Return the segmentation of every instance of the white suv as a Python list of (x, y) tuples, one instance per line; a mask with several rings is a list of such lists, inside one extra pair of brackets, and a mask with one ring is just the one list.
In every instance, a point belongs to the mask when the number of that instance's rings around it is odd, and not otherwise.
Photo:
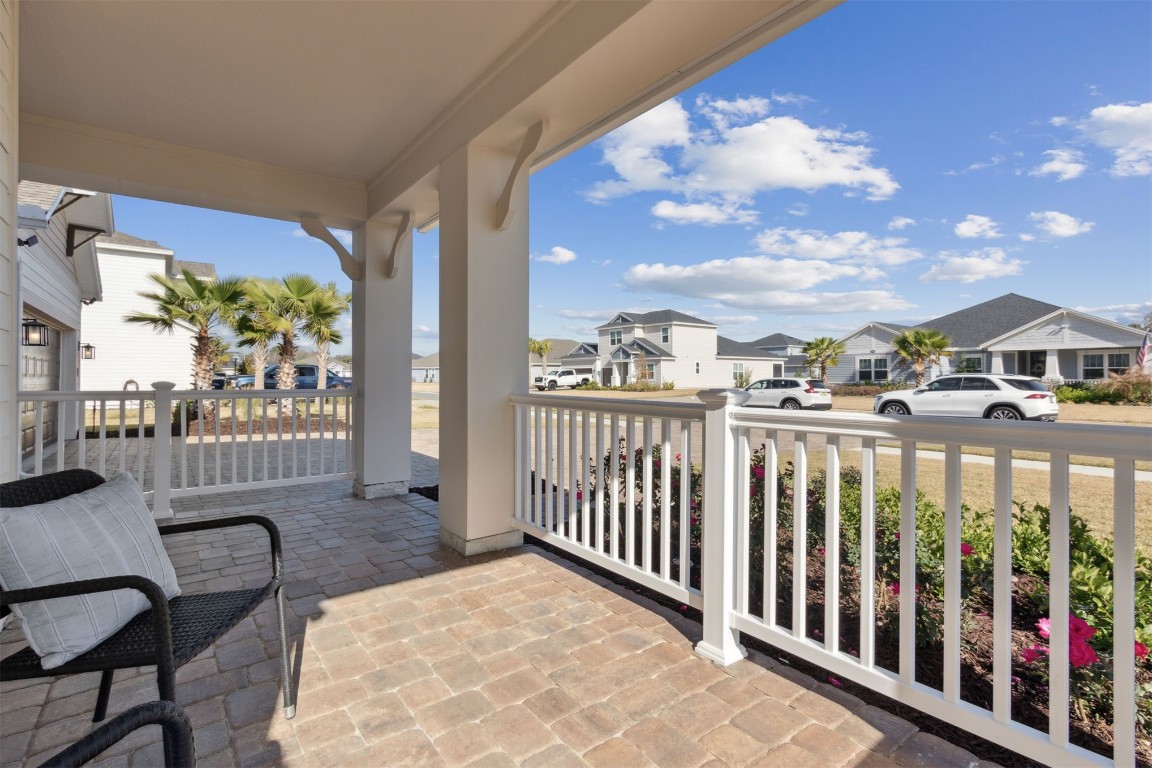
[(771, 407), (789, 410), (807, 409), (816, 410), (828, 410), (832, 408), (832, 392), (821, 380), (808, 380), (792, 377), (782, 377), (758, 380), (745, 389), (751, 396), (746, 405), (751, 406)]
[(917, 415), (950, 416), (1012, 420), (1057, 421), (1058, 405), (1054, 394), (1048, 391), (1038, 378), (1019, 375), (995, 374), (962, 374), (943, 376), (915, 389), (882, 393), (874, 398), (873, 413), (889, 415)]

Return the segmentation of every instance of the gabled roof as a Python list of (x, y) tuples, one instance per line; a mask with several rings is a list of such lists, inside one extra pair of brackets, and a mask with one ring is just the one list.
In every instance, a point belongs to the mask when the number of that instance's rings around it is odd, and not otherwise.
[(855, 329), (836, 340), (842, 342), (859, 334), (869, 328), (874, 327), (878, 327), (891, 332), (895, 335), (913, 326), (910, 326), (884, 321), (871, 321)]
[(645, 339), (633, 339), (613, 349), (610, 355), (611, 359), (618, 360), (642, 354), (648, 357), (664, 359), (674, 359), (675, 356), (653, 343)]
[(562, 359), (594, 358), (598, 357), (598, 344), (582, 342), (561, 358)]
[(625, 312), (617, 313), (612, 320), (601, 326), (596, 329), (637, 325), (641, 326), (676, 323), (698, 325), (710, 327), (717, 327), (715, 324), (671, 309), (664, 309), (645, 313)]
[(781, 359), (779, 355), (775, 355), (758, 348), (752, 344), (738, 341), (717, 335), (717, 356), (730, 357), (771, 359)]
[(215, 280), (217, 276), (215, 265), (211, 263), (177, 260), (173, 260), (172, 265), (172, 277), (182, 277), (184, 269), (190, 271), (194, 276), (203, 280)]
[(776, 333), (748, 343), (755, 347), (801, 346), (808, 343), (801, 339), (781, 333)]
[(142, 239), (119, 231), (109, 235), (102, 235), (97, 238), (97, 243), (114, 246), (121, 246), (162, 250), (171, 250), (155, 241)]
[(412, 361), (412, 368), (417, 369), (425, 369), (438, 368), (440, 367), (439, 356), (439, 351), (426, 356), (417, 358)]
[(936, 330), (948, 337), (953, 348), (966, 349), (975, 349), (989, 342), (1061, 309), (1059, 306), (1010, 293), (1003, 296), (925, 322), (916, 327)]

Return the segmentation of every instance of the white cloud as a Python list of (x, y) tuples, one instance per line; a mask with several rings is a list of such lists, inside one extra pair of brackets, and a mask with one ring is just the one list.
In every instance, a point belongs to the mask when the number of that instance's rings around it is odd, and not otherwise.
[(415, 338), (438, 339), (439, 335), (437, 331), (425, 325), (413, 325), (413, 337)]
[(840, 261), (850, 264), (873, 266), (879, 265), (892, 266), (922, 258), (923, 254), (918, 250), (906, 247), (907, 239), (894, 237), (875, 237), (866, 232), (852, 231), (829, 234), (816, 230), (791, 230), (781, 227), (761, 232), (754, 240), (759, 251), (768, 255), (828, 261)]
[(1152, 101), (1139, 104), (1112, 104), (1094, 109), (1076, 126), (1081, 134), (1090, 142), (1113, 153), (1115, 158), (1110, 173), (1115, 176), (1139, 176), (1152, 175)]
[(554, 246), (548, 254), (540, 255), (533, 257), (537, 261), (558, 265), (570, 263), (578, 258), (576, 253), (569, 249), (559, 246)]
[(1152, 301), (1134, 303), (1117, 304), (1094, 307), (1074, 307), (1079, 311), (1111, 319), (1118, 323), (1126, 325), (1132, 323), (1143, 323), (1144, 319), (1152, 310)]
[(907, 217), (900, 216), (892, 218), (888, 223), (886, 227), (890, 230), (902, 230), (916, 223), (915, 220)]
[(797, 203), (789, 207), (786, 211), (789, 214), (798, 217), (803, 217), (808, 215), (810, 211), (809, 207), (806, 203)]
[(757, 322), (759, 317), (752, 315), (720, 315), (720, 316), (710, 316), (711, 321), (719, 325), (725, 326), (738, 325), (745, 325)]
[(954, 231), (957, 236), (965, 239), (976, 238), (991, 239), (1003, 236), (997, 229), (997, 223), (988, 217), (970, 214), (963, 221), (955, 226)]
[(1037, 239), (1035, 235), (1028, 233), (1022, 233), (1017, 236), (1023, 242), (1032, 242)]
[(1049, 124), (1055, 127), (1061, 127), (1067, 125), (1069, 121), (1068, 117), (1060, 116), (1055, 116), (1049, 119)]
[(303, 229), (298, 227), (291, 231), (291, 236), (299, 238), (304, 238), (311, 237)]
[(1029, 220), (1033, 221), (1039, 229), (1049, 237), (1064, 238), (1086, 233), (1094, 227), (1094, 222), (1079, 220), (1070, 215), (1054, 211), (1045, 211), (1029, 213)]
[(1030, 172), (1032, 176), (1055, 175), (1058, 181), (1066, 181), (1079, 177), (1087, 169), (1082, 152), (1072, 149), (1054, 149), (1042, 153), (1050, 159)]
[[(702, 96), (696, 103), (697, 113), (710, 123), (707, 127), (694, 127), (688, 112), (678, 99), (670, 100), (605, 137), (601, 142), (604, 164), (611, 165), (618, 178), (595, 183), (585, 195), (596, 203), (637, 192), (661, 191), (685, 196), (683, 206), (690, 206), (699, 223), (747, 223), (751, 212), (746, 210), (758, 193), (779, 189), (794, 189), (813, 192), (829, 187), (843, 187), (849, 195), (862, 194), (871, 200), (887, 200), (900, 188), (887, 169), (872, 165), (874, 150), (867, 146), (867, 133), (811, 126), (791, 116), (766, 116), (772, 100), (793, 104), (800, 98), (788, 95), (771, 99), (750, 97), (728, 100)], [(676, 203), (666, 201), (652, 211), (679, 212), (667, 207)], [(731, 214), (717, 222), (716, 210)]]
[(605, 259), (603, 260), (592, 260), (591, 263), (597, 266), (601, 267), (605, 267), (610, 265), (613, 263), (613, 259)]
[(567, 319), (575, 319), (592, 320), (601, 322), (605, 322), (615, 315), (615, 310), (585, 310), (561, 309), (556, 311), (556, 314)]
[(946, 252), (941, 254), (940, 262), (918, 278), (924, 282), (943, 282), (956, 281), (964, 283), (970, 283), (989, 278), (1003, 277), (1021, 274), (1022, 268), (1027, 262), (1017, 259), (1008, 259), (1003, 249), (997, 248), (987, 248), (964, 255), (958, 255)]
[(353, 234), (351, 231), (338, 229), (333, 231), (333, 233), (338, 240), (347, 247), (351, 248), (353, 244)]
[(702, 224), (708, 226), (732, 223), (750, 224), (756, 222), (757, 212), (741, 208), (738, 203), (679, 203), (669, 200), (662, 200), (652, 207), (651, 213), (658, 218), (678, 224)]

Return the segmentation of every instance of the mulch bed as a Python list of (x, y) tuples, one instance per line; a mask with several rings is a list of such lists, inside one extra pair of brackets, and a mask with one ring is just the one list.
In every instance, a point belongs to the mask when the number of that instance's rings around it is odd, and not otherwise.
[[(867, 702), (907, 720), (928, 733), (964, 747), (983, 760), (993, 761), (1007, 768), (1034, 768), (1042, 764), (871, 690), (846, 680), (836, 680), (840, 687)], [(961, 698), (966, 702), (992, 710), (993, 619), (990, 604), (973, 614), (966, 612), (961, 653)], [(1047, 692), (1042, 676), (1015, 662), (1013, 672), (1013, 720), (1046, 733), (1048, 725)], [(1013, 635), (1015, 647), (1026, 647), (1037, 643), (1036, 621), (1045, 615), (1027, 595), (1037, 587), (1028, 577), (1021, 577), (1014, 586), (1013, 609)], [(634, 592), (669, 607), (700, 623), (703, 617), (698, 611), (640, 586), (626, 578), (533, 537), (533, 545), (586, 568)], [(841, 580), (841, 647), (855, 646), (848, 638), (859, 638), (858, 597), (854, 572), (846, 567)], [(1097, 721), (1073, 719), (1070, 730), (1071, 742), (1110, 757), (1112, 740), (1111, 726)], [(808, 557), (808, 634), (823, 630), (823, 559), (813, 554)], [(741, 643), (771, 656), (820, 681), (830, 681), (830, 672), (744, 634)], [(875, 656), (876, 665), (895, 672), (899, 667), (898, 630), (895, 626), (877, 628)], [(916, 681), (940, 689), (943, 677), (941, 650), (917, 648)], [(782, 627), (789, 625), (791, 614), (791, 589), (778, 588), (777, 618)], [(1152, 768), (1152, 746), (1146, 740), (1138, 745), (1138, 766)], [(409, 491), (438, 502), (438, 486), (411, 487)], [(1152, 676), (1145, 665), (1138, 670), (1138, 683), (1148, 682)]]
[[(270, 406), (268, 419), (253, 418), (250, 422), (246, 419), (226, 417), (220, 421), (219, 436), (232, 436), (234, 426), (236, 435), (248, 435), (250, 426), (252, 435), (275, 435), (279, 432), (284, 435), (318, 433), (321, 428), (321, 420), (318, 415), (306, 420), (302, 415), (283, 414), (278, 419)], [(193, 436), (200, 435), (202, 429), (204, 436), (213, 436), (217, 435), (214, 415), (207, 415), (201, 419), (190, 420), (188, 424), (188, 435)], [(346, 431), (347, 423), (342, 419), (325, 416), (323, 420), (323, 429), (326, 435), (330, 435), (334, 428), (338, 431)]]

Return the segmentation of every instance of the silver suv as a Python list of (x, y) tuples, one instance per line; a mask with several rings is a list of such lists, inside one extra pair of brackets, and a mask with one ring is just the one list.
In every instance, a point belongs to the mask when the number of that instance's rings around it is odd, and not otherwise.
[(792, 377), (780, 377), (759, 380), (744, 388), (751, 396), (746, 405), (751, 406), (771, 407), (789, 410), (809, 409), (814, 410), (828, 410), (832, 408), (832, 392), (821, 380), (809, 380)]
[(942, 376), (919, 388), (883, 393), (875, 397), (873, 410), (876, 414), (951, 416), (1005, 420), (1036, 420), (1053, 422), (1057, 420), (1058, 406), (1055, 396), (1037, 378), (1019, 375), (997, 374), (965, 374)]

